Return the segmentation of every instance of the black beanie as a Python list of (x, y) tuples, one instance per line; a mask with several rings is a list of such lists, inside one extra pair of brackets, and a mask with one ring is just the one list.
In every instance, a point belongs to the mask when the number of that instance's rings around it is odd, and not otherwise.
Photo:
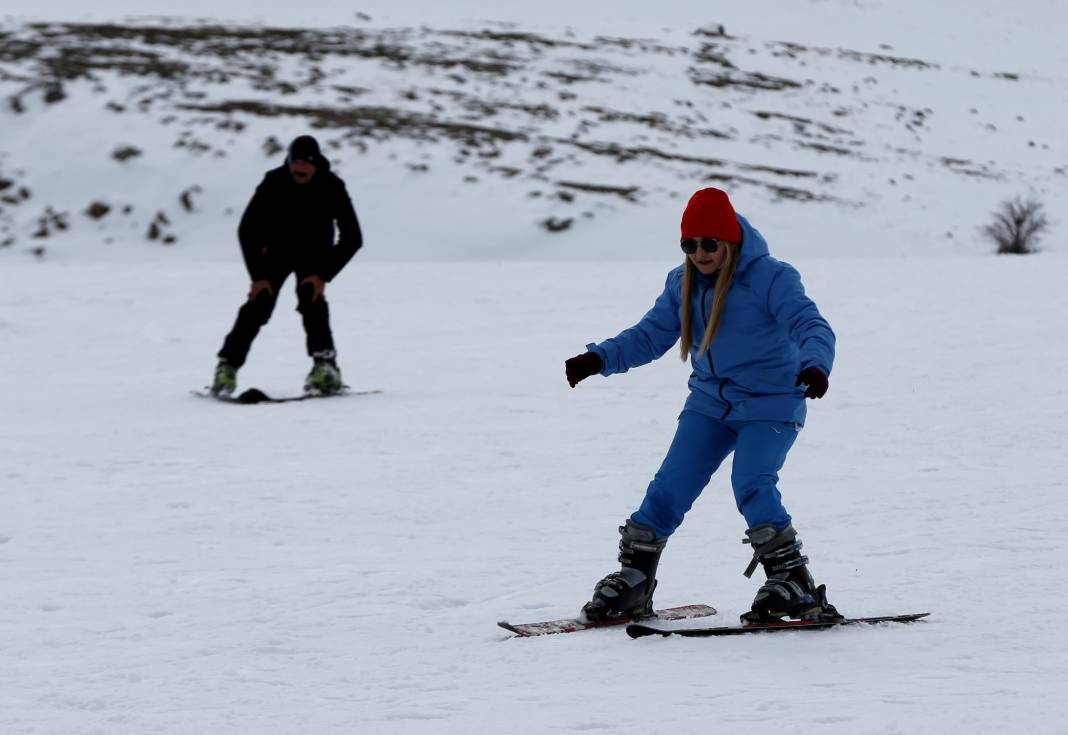
[(318, 166), (324, 162), (318, 143), (315, 138), (309, 135), (302, 135), (294, 139), (290, 144), (287, 157), (287, 162), (291, 162), (295, 160), (303, 160)]

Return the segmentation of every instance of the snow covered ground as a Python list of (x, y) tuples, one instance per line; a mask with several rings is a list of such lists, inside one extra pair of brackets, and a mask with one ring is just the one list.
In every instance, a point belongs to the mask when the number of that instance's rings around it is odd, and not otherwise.
[[(680, 200), (710, 182), (729, 188), (741, 211), (760, 211), (767, 235), (788, 231), (809, 255), (882, 254), (904, 241), (920, 242), (936, 254), (975, 254), (975, 232), (1003, 198), (1034, 195), (1054, 211), (1068, 208), (1068, 141), (1061, 130), (1068, 107), (1068, 61), (1049, 2), (966, 4), (905, 3), (785, 2), (773, 13), (755, 3), (707, 8), (677, 2), (637, 23), (633, 1), (598, 21), (583, 13), (553, 15), (509, 6), (496, 21), (457, 7), (455, 15), (419, 17), (408, 3), (390, 3), (391, 11), (360, 19), (348, 8), (321, 16), (321, 3), (251, 10), (244, 3), (219, 9), (215, 20), (184, 17), (122, 19), (133, 8), (118, 0), (78, 12), (41, 8), (0, 24), (0, 259), (38, 251), (53, 259), (167, 243), (192, 253), (230, 243), (235, 220), (262, 171), (280, 164), (285, 142), (312, 130), (350, 187), (369, 238), (366, 260), (410, 261), (412, 244), (430, 242), (436, 260), (656, 258), (655, 243), (676, 227)], [(294, 29), (284, 23), (325, 23), (323, 27)]]
[[(1068, 552), (1068, 389), (1065, 385), (1068, 259), (1064, 238), (1068, 50), (1062, 2), (816, 0), (738, 3), (648, 2), (431, 3), (185, 2), (178, 20), (172, 2), (7, 0), (0, 14), (0, 596), (0, 732), (4, 735), (286, 735), (619, 732), (659, 734), (753, 731), (895, 735), (1065, 732), (1068, 649), (1058, 625), (1066, 600), (1060, 567)], [(516, 641), (494, 625), (573, 615), (615, 561), (618, 524), (636, 507), (673, 434), (689, 369), (671, 355), (629, 374), (567, 388), (562, 361), (639, 319), (679, 257), (674, 240), (685, 195), (720, 174), (777, 256), (794, 264), (839, 336), (836, 368), (784, 470), (781, 486), (816, 575), (847, 614), (933, 613), (917, 625), (719, 639), (628, 639), (620, 629)], [(368, 246), (328, 290), (344, 376), (355, 389), (384, 389), (381, 395), (280, 405), (231, 406), (195, 398), (248, 285), (234, 240), (236, 218), (263, 170), (281, 161), (263, 148), (269, 136), (284, 141), (340, 109), (355, 116), (317, 130), (351, 188)], [(714, 604), (728, 625), (746, 608), (757, 585), (740, 574), (749, 560), (724, 467), (665, 550), (657, 605)], [(239, 383), (279, 395), (297, 390), (309, 366), (289, 284)], [(977, 233), (998, 200), (1030, 193), (1046, 203), (1053, 226), (1039, 255), (995, 258)], [(341, 27), (328, 54), (289, 53), (284, 29), (263, 48), (231, 52), (260, 33), (254, 24)], [(720, 67), (744, 82), (766, 75), (801, 83), (781, 90), (700, 84)], [(165, 211), (173, 247), (144, 236), (156, 212)], [(33, 26), (33, 21), (104, 23), (103, 29)], [(548, 216), (575, 220), (561, 233), (539, 226)], [(84, 213), (94, 199), (112, 206), (102, 220)], [(128, 143), (144, 154), (120, 162), (111, 154)], [(781, 197), (783, 185), (811, 192), (813, 199)], [(496, 129), (489, 142), (463, 125)], [(477, 72), (488, 59), (509, 72)], [(265, 100), (289, 106), (263, 115)]]
[[(1062, 377), (1068, 258), (1055, 251), (1028, 258), (928, 257), (897, 251), (881, 259), (790, 257), (839, 335), (839, 358), (827, 398), (815, 404), (781, 483), (817, 575), (848, 614), (931, 611), (930, 621), (910, 626), (724, 639), (629, 639), (619, 630), (510, 641), (494, 623), (565, 616), (578, 610), (595, 580), (615, 565), (616, 524), (637, 504), (670, 439), (689, 370), (671, 356), (638, 371), (567, 388), (562, 360), (636, 320), (655, 296), (671, 260), (582, 265), (558, 263), (355, 263), (330, 290), (344, 375), (355, 388), (384, 388), (383, 395), (279, 406), (230, 406), (197, 399), (187, 391), (204, 383), (244, 287), (237, 262), (210, 268), (163, 250), (118, 264), (6, 262), (0, 272), (0, 473), (6, 510), (0, 518), (0, 632), (6, 655), (0, 675), (0, 731), (7, 733), (533, 733), (585, 731), (671, 733), (770, 728), (833, 733), (1057, 733), (1068, 715), (1061, 691), (1068, 670), (1058, 566), (1065, 554), (1068, 394)], [(657, 604), (711, 603), (730, 624), (749, 602), (755, 586), (740, 575), (748, 559), (724, 471), (712, 484), (664, 553)], [(297, 387), (307, 367), (293, 296), (287, 294), (254, 349), (241, 384), (284, 393)]]

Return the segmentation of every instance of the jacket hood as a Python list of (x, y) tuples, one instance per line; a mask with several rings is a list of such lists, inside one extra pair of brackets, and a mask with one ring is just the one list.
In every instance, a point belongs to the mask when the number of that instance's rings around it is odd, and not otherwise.
[(770, 254), (767, 242), (759, 231), (749, 223), (747, 219), (741, 215), (736, 215), (742, 230), (742, 242), (739, 261), (736, 272), (743, 272), (756, 260)]

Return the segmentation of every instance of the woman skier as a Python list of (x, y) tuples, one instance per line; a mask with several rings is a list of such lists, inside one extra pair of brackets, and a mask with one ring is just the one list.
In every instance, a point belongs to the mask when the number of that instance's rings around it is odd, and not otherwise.
[(748, 578), (760, 563), (768, 576), (741, 622), (756, 623), (788, 617), (806, 619), (841, 619), (834, 607), (827, 602), (824, 585), (816, 587), (777, 486), (778, 473), (806, 418), (805, 398), (820, 398), (826, 393), (834, 356), (835, 334), (804, 291), (798, 271), (770, 256), (764, 237), (734, 210), (725, 192), (707, 187), (692, 195), (681, 218), (681, 243), (685, 261), (668, 274), (664, 290), (646, 315), (634, 326), (564, 362), (570, 387), (595, 374), (614, 375), (656, 360), (681, 339), (681, 357), (691, 361), (690, 393), (680, 416), (676, 435), (638, 510), (619, 528), (621, 569), (600, 579), (582, 613), (588, 621), (650, 616), (658, 563), (664, 546), (722, 461), (734, 451), (732, 482), (736, 503), (748, 526), (745, 543), (752, 544), (753, 559), (744, 573)]

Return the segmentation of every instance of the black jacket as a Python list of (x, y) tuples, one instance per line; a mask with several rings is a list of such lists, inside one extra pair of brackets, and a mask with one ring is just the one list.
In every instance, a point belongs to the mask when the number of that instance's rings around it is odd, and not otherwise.
[[(307, 184), (296, 184), (285, 165), (269, 171), (257, 188), (242, 217), (238, 233), (244, 259), (252, 280), (267, 279), (295, 271), (301, 276), (317, 275), (328, 282), (335, 277), (362, 246), (362, 235), (356, 215), (343, 181), (330, 171), (329, 164), (323, 163)], [(339, 236), (335, 245), (334, 224), (336, 220)]]

